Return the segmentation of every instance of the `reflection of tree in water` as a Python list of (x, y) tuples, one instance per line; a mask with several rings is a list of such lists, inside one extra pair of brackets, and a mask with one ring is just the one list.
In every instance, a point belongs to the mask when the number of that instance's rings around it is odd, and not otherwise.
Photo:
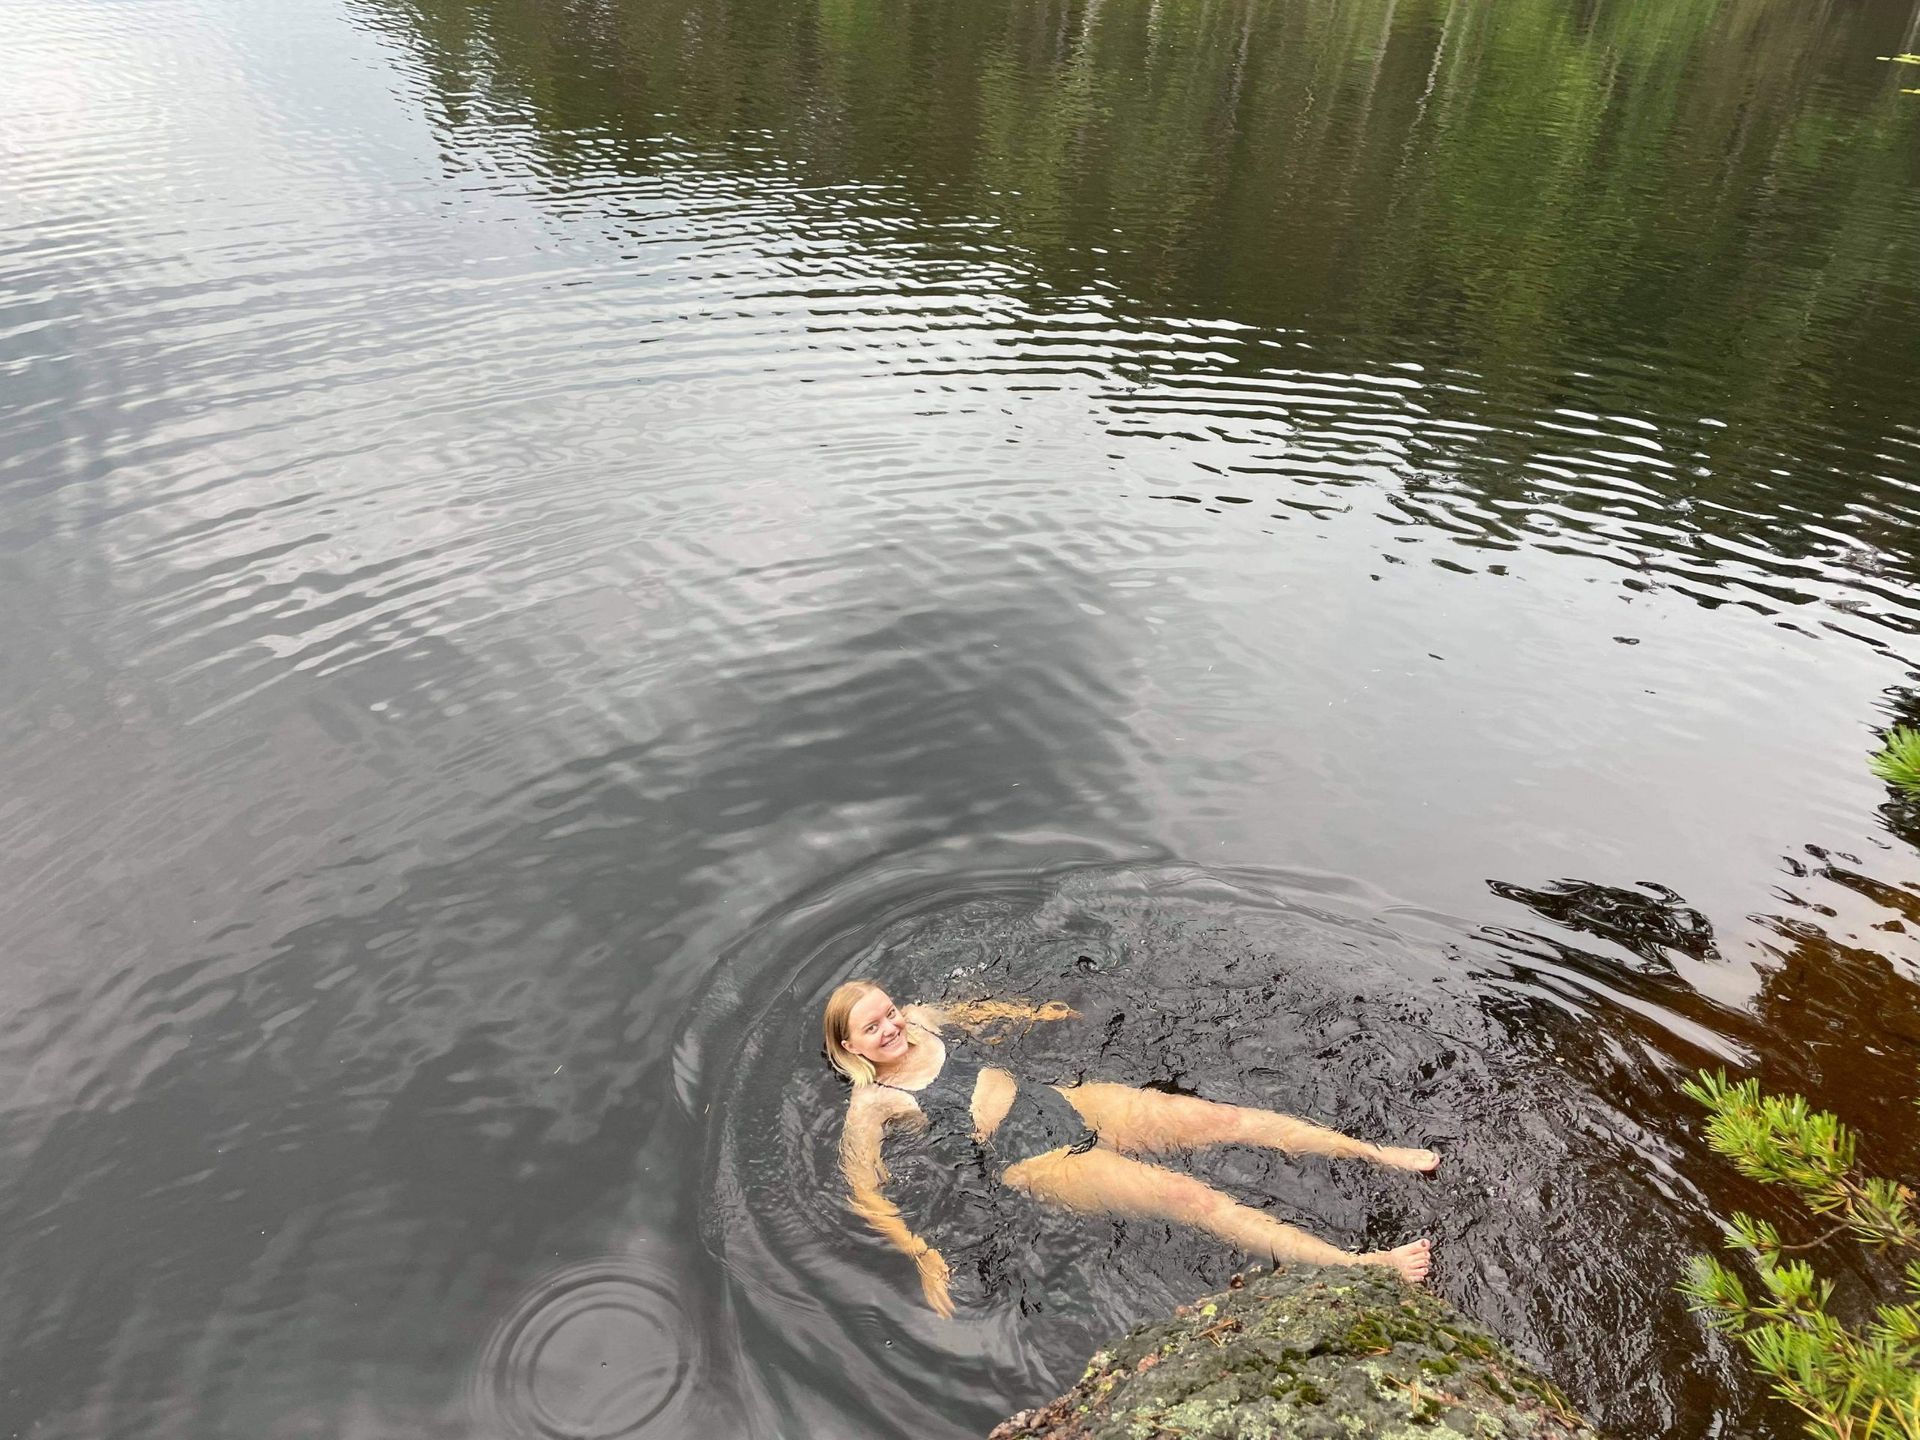
[[(849, 196), (815, 218), (836, 237), (950, 261), (1017, 246), (1022, 304), (1045, 368), (1050, 295), (1080, 315), (1098, 298), (1097, 341), (1115, 374), (1136, 382), (1194, 369), (1247, 378), (1293, 363), (1270, 338), (1305, 333), (1335, 373), (1411, 358), (1426, 367), (1400, 468), (1411, 493), (1458, 486), (1516, 511), (1456, 506), (1454, 519), (1508, 542), (1534, 508), (1602, 534), (1652, 490), (1646, 517), (1680, 535), (1738, 536), (1843, 568), (1909, 574), (1912, 363), (1920, 243), (1909, 168), (1920, 112), (1890, 92), (1862, 90), (1858, 59), (1902, 19), (1884, 2), (1839, 10), (1742, 0), (1620, 0), (1575, 14), (1549, 0), (1394, 0), (1288, 5), (1252, 0), (1179, 7), (1000, 0), (904, 13), (874, 0), (624, 0), (551, 9), (510, 0), (362, 0), (371, 22), (407, 35), (436, 81), (450, 147), (484, 144), (489, 115), (504, 112), (556, 186), (611, 164), (634, 175), (719, 163)], [(1195, 359), (1172, 358), (1163, 318), (1173, 314), (1253, 329), (1212, 335)], [(1684, 545), (1682, 566), (1654, 579), (1689, 593), (1724, 550)], [(1651, 417), (1665, 434), (1583, 430), (1578, 413)], [(1631, 476), (1619, 488), (1562, 483), (1589, 464)], [(1230, 415), (1273, 402), (1229, 386), (1215, 406)], [(1771, 594), (1699, 596), (1767, 603), (1804, 588), (1784, 574)], [(1343, 418), (1323, 411), (1282, 428), (1281, 439)], [(1824, 518), (1854, 541), (1815, 535), (1807, 519)], [(596, 185), (595, 206), (618, 213), (618, 194)], [(1450, 422), (1473, 425), (1465, 444), (1446, 438)]]
[(1497, 895), (1524, 905), (1560, 925), (1615, 942), (1655, 967), (1668, 966), (1667, 951), (1676, 950), (1697, 960), (1717, 957), (1711, 925), (1703, 914), (1684, 903), (1677, 892), (1653, 882), (1640, 882), (1638, 888), (1626, 889), (1589, 882), (1563, 881), (1536, 890), (1495, 880), (1488, 885)]
[[(1743, 1046), (1749, 1070), (1772, 1092), (1804, 1094), (1817, 1108), (1832, 1110), (1861, 1134), (1863, 1161), (1875, 1172), (1910, 1178), (1920, 1173), (1920, 1140), (1911, 1121), (1914, 1097), (1920, 1093), (1920, 989), (1913, 970), (1868, 947), (1840, 940), (1799, 915), (1755, 917), (1775, 939), (1764, 946), (1773, 962), (1748, 1013), (1726, 1012), (1700, 996), (1659, 963), (1669, 948), (1699, 959), (1717, 958), (1707, 921), (1667, 887), (1645, 884), (1638, 892), (1574, 880), (1538, 889), (1495, 883), (1495, 892), (1530, 907), (1555, 925), (1615, 944), (1643, 961), (1638, 967), (1529, 932), (1506, 933), (1585, 976), (1662, 1006)], [(1624, 1108), (1642, 1123), (1673, 1138), (1685, 1160), (1677, 1172), (1702, 1190), (1707, 1213), (1723, 1215), (1740, 1208), (1777, 1223), (1790, 1239), (1812, 1239), (1805, 1214), (1777, 1189), (1744, 1180), (1702, 1143), (1703, 1114), (1676, 1089), (1685, 1072), (1665, 1071), (1647, 1078)], [(1813, 848), (1811, 866), (1789, 861), (1790, 870), (1848, 888), (1892, 913), (1882, 927), (1895, 934), (1920, 921), (1920, 895), (1854, 871), (1840, 858)], [(1850, 1242), (1822, 1248), (1821, 1268), (1841, 1282), (1840, 1312), (1855, 1315), (1891, 1295), (1892, 1273)], [(1708, 1233), (1700, 1249), (1717, 1249), (1718, 1236)], [(1720, 1341), (1703, 1336), (1697, 1343), (1720, 1349)], [(1722, 1063), (1703, 1054), (1694, 1063)]]
[[(1920, 1091), (1920, 987), (1913, 972), (1871, 948), (1839, 941), (1809, 922), (1791, 916), (1772, 919), (1780, 967), (1767, 977), (1755, 1008), (1762, 1058), (1759, 1073), (1769, 1088), (1802, 1092), (1819, 1107), (1834, 1110), (1862, 1133), (1863, 1143), (1883, 1171), (1920, 1178), (1920, 1135), (1913, 1124), (1913, 1099)], [(1897, 899), (1907, 926), (1920, 925), (1920, 897), (1873, 882), (1830, 863), (1822, 868), (1827, 877), (1876, 898)]]
[[(1527, 906), (1556, 925), (1612, 942), (1654, 966), (1636, 972), (1615, 959), (1530, 932), (1503, 932), (1590, 974), (1669, 1004), (1680, 1014), (1746, 1047), (1766, 1087), (1803, 1093), (1821, 1107), (1833, 1109), (1888, 1155), (1888, 1168), (1913, 1167), (1920, 1154), (1911, 1120), (1911, 1097), (1920, 1091), (1920, 987), (1911, 968), (1867, 946), (1845, 942), (1798, 914), (1754, 917), (1775, 939), (1766, 945), (1771, 962), (1749, 1014), (1728, 1013), (1680, 983), (1660, 961), (1668, 948), (1698, 959), (1718, 959), (1707, 919), (1669, 888), (1643, 882), (1643, 892), (1571, 880), (1538, 889), (1494, 882), (1495, 892)], [(1880, 926), (1891, 938), (1920, 929), (1920, 895), (1852, 869), (1844, 858), (1814, 847), (1811, 865), (1788, 858), (1790, 872), (1840, 885), (1890, 912)]]

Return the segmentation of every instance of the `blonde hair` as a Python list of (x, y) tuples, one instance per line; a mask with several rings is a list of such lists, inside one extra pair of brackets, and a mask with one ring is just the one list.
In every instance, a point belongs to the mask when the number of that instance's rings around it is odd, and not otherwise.
[[(856, 1087), (877, 1083), (877, 1073), (871, 1062), (847, 1049), (845, 1042), (848, 1037), (851, 1011), (866, 996), (881, 990), (877, 982), (857, 977), (842, 983), (828, 997), (823, 1013), (823, 1036), (826, 1055), (833, 1068)], [(917, 1043), (910, 1026), (907, 1036), (909, 1045)]]

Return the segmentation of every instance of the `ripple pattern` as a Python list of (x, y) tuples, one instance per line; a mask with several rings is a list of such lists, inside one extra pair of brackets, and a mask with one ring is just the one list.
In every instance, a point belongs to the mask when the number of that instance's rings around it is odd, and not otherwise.
[(628, 1437), (684, 1435), (685, 1415), (675, 1413), (697, 1368), (698, 1341), (668, 1286), (635, 1256), (623, 1255), (569, 1266), (540, 1283), (499, 1327), (483, 1355), (476, 1378), (475, 1421), (485, 1433), (553, 1440), (624, 1440)]

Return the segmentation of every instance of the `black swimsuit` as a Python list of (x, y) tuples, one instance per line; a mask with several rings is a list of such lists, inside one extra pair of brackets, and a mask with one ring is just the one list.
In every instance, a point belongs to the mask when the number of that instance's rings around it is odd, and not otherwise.
[[(1017, 1163), (1059, 1148), (1078, 1154), (1094, 1148), (1098, 1137), (1078, 1112), (1053, 1086), (1016, 1081), (1015, 1096), (1006, 1114), (987, 1140), (1000, 1172)], [(947, 1044), (945, 1061), (939, 1073), (920, 1090), (905, 1092), (913, 1095), (935, 1132), (973, 1134), (972, 1099), (983, 1064), (980, 1060), (957, 1052), (954, 1044)]]

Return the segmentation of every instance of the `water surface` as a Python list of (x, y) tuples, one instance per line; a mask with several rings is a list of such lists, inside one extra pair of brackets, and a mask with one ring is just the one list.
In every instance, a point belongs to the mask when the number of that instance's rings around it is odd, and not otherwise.
[(1220, 1282), (1239, 1261), (1197, 1238), (1024, 1211), (909, 1147), (901, 1191), (954, 1259), (963, 1316), (942, 1326), (830, 1192), (835, 1092), (815, 1053), (818, 999), (858, 969), (920, 994), (1058, 994), (1087, 1020), (1017, 1041), (1024, 1066), (1272, 1104), (1449, 1156), (1434, 1182), (1228, 1152), (1195, 1168), (1346, 1245), (1433, 1232), (1439, 1289), (1513, 1339), (1620, 1435), (1789, 1436), (1796, 1428), (1670, 1293), (1679, 1264), (1754, 1194), (1704, 1151), (1677, 1083), (1699, 1063), (1740, 1065), (1843, 1111), (1887, 1169), (1913, 1173), (1920, 1066), (1920, 819), (1864, 770), (1880, 726), (1920, 716), (1912, 654), (1920, 606), (1920, 102), (1876, 56), (1920, 48), (1920, 11), (1760, 0), (1181, 0), (625, 0), (161, 0), (139, 5), (14, 4), (0, 61), (0, 767), (6, 961), (0, 981), (0, 1436), (965, 1436), (1060, 1386), (1113, 1329)]

